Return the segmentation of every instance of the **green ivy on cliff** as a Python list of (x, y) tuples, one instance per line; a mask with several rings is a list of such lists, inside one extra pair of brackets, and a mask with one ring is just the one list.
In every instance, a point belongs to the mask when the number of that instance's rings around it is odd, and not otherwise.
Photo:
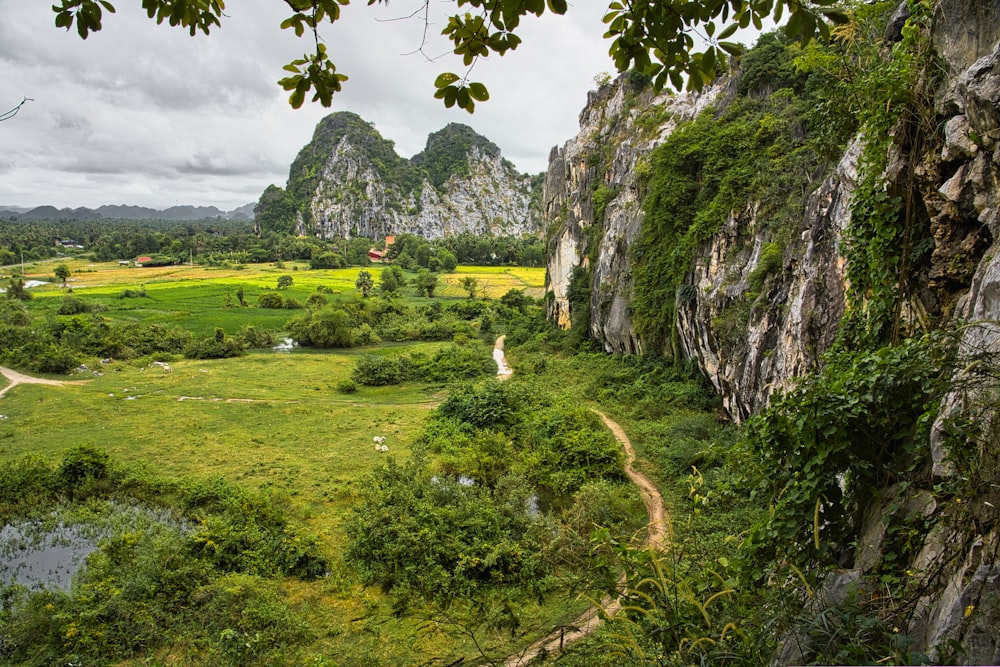
[[(862, 119), (861, 130), (865, 143), (859, 166), (860, 178), (852, 199), (850, 224), (845, 234), (844, 252), (847, 259), (847, 307), (841, 333), (842, 341), (851, 346), (867, 347), (899, 342), (901, 334), (901, 310), (914, 291), (915, 273), (913, 268), (932, 247), (926, 215), (921, 215), (920, 197), (914, 182), (916, 163), (921, 157), (921, 141), (934, 133), (927, 92), (931, 88), (928, 78), (933, 76), (933, 60), (929, 54), (928, 29), (932, 7), (924, 0), (911, 2), (911, 15), (902, 29), (901, 40), (893, 46), (890, 53), (874, 60), (859, 76), (855, 85), (872, 96)], [(894, 158), (894, 146), (905, 146), (905, 159)]]
[[(736, 97), (723, 109), (709, 109), (676, 131), (651, 154), (642, 232), (632, 254), (635, 283), (632, 305), (637, 331), (652, 349), (667, 349), (674, 326), (677, 292), (691, 268), (698, 248), (712, 238), (729, 219), (751, 213), (777, 238), (786, 237), (803, 209), (810, 182), (823, 170), (823, 161), (813, 141), (815, 130), (803, 120), (814, 98), (810, 91), (818, 75), (797, 74), (791, 64), (798, 50), (776, 37), (768, 36), (747, 56), (748, 66), (742, 83), (745, 95)], [(758, 48), (765, 57), (757, 57)]]

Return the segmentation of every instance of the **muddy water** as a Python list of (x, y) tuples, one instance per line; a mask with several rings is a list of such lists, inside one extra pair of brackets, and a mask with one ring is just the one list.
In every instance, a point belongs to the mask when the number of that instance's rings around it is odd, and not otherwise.
[(80, 568), (87, 556), (97, 548), (99, 536), (93, 535), (84, 526), (70, 526), (60, 523), (48, 531), (39, 522), (26, 522), (21, 524), (5, 525), (0, 531), (0, 584), (18, 584), (34, 590), (49, 587), (68, 589), (74, 573)]
[(92, 514), (72, 516), (66, 508), (54, 512), (42, 520), (32, 520), (4, 525), (0, 530), (0, 588), (14, 584), (23, 586), (31, 590), (52, 589), (69, 590), (74, 575), (85, 565), (86, 558), (97, 549), (104, 540), (126, 532), (143, 532), (155, 524), (172, 526), (181, 531), (190, 530), (190, 526), (172, 516), (169, 512), (124, 503), (109, 502), (90, 508)]

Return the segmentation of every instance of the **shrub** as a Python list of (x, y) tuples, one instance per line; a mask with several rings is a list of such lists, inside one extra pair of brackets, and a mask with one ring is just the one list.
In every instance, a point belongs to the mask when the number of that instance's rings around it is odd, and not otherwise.
[(286, 326), (289, 334), (302, 345), (326, 348), (344, 348), (351, 347), (355, 344), (354, 331), (355, 320), (344, 309), (328, 306), (317, 310), (307, 311), (289, 320)]
[(184, 356), (193, 359), (215, 359), (242, 356), (246, 353), (244, 343), (239, 337), (227, 337), (222, 330), (217, 328), (215, 334), (212, 338), (208, 338), (193, 342), (184, 349)]
[(62, 315), (74, 315), (89, 312), (90, 309), (86, 303), (80, 298), (70, 295), (65, 295), (57, 312)]
[(336, 389), (339, 393), (348, 394), (357, 393), (357, 386), (355, 381), (348, 379), (340, 382), (336, 385)]
[(308, 308), (315, 309), (325, 306), (328, 302), (327, 298), (321, 292), (317, 292), (310, 295), (306, 301), (306, 305)]
[(129, 288), (125, 289), (118, 297), (119, 299), (134, 298), (144, 298), (147, 296), (146, 291), (144, 286), (141, 286), (138, 290), (134, 290)]
[(300, 645), (313, 638), (307, 626), (289, 606), (288, 602), (273, 583), (258, 577), (240, 574), (228, 574), (197, 590), (193, 595), (201, 628), (210, 642), (210, 653), (206, 657), (210, 663), (230, 666), (287, 664), (289, 647)]
[(24, 502), (35, 503), (34, 498), (48, 496), (55, 486), (57, 479), (53, 473), (49, 463), (36, 455), (28, 454), (0, 466), (0, 522), (6, 522), (6, 506), (12, 506)]
[(285, 299), (280, 293), (274, 292), (268, 292), (258, 296), (258, 307), (273, 309), (280, 309), (285, 307)]
[(408, 378), (408, 360), (403, 358), (392, 358), (375, 354), (365, 354), (358, 361), (352, 373), (352, 379), (359, 384), (367, 386), (382, 386), (401, 383)]
[(76, 351), (61, 343), (50, 343), (37, 352), (32, 352), (29, 356), (32, 362), (30, 365), (39, 372), (48, 373), (66, 373), (79, 365), (79, 359)]
[(28, 326), (31, 322), (27, 309), (19, 300), (7, 298), (7, 299), (0, 298), (0, 324), (4, 324), (12, 326)]
[(512, 478), (492, 489), (481, 485), (466, 485), (451, 477), (434, 475), (419, 462), (400, 466), (390, 459), (386, 467), (376, 470), (362, 487), (362, 498), (348, 521), (348, 559), (358, 567), (363, 582), (380, 584), (384, 589), (402, 588), (401, 598), (413, 598), (412, 592), (434, 599), (453, 599), (457, 596), (468, 597), (495, 587), (521, 586), (526, 590), (541, 593), (545, 590), (547, 567), (540, 556), (543, 531), (531, 530), (538, 520), (527, 512), (531, 489), (523, 480)]
[(107, 453), (91, 445), (82, 445), (68, 451), (58, 469), (57, 476), (64, 489), (71, 492), (94, 483), (108, 478), (111, 470), (110, 457)]
[(516, 382), (501, 382), (492, 380), (476, 385), (467, 385), (455, 391), (439, 406), (438, 411), (442, 416), (451, 417), (479, 428), (507, 426), (514, 425), (518, 420), (522, 408), (531, 404), (530, 398), (526, 389)]
[(496, 367), (489, 350), (483, 345), (463, 346), (453, 344), (436, 352), (433, 357), (415, 354), (412, 358), (414, 377), (427, 382), (447, 382), (457, 380), (468, 380), (495, 373)]
[(261, 349), (272, 348), (276, 343), (276, 339), (274, 333), (269, 331), (259, 329), (253, 325), (247, 325), (237, 336), (246, 348)]
[(769, 276), (777, 272), (782, 268), (783, 255), (783, 249), (780, 243), (770, 242), (764, 244), (761, 249), (757, 266), (753, 269), (748, 277), (748, 284), (751, 290), (755, 292), (759, 292), (765, 281)]

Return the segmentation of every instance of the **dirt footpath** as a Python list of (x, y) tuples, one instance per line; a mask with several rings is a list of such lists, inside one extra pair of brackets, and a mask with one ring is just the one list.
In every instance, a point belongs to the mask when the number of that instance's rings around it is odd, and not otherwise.
[[(661, 494), (646, 475), (634, 469), (636, 455), (630, 440), (619, 425), (602, 412), (593, 410), (602, 420), (625, 450), (626, 454), (625, 471), (628, 476), (639, 488), (644, 501), (649, 519), (645, 544), (647, 548), (661, 549), (665, 546), (669, 532), (669, 519), (666, 514)], [(520, 653), (508, 657), (502, 664), (506, 667), (522, 667), (529, 664), (541, 654), (558, 655), (566, 646), (591, 634), (599, 627), (601, 620), (596, 609), (591, 609), (569, 623), (572, 630), (564, 629), (557, 630), (528, 646)], [(600, 603), (606, 616), (613, 617), (622, 610), (619, 600), (607, 597)]]
[(0, 397), (4, 396), (8, 391), (19, 384), (65, 385), (76, 385), (85, 384), (88, 380), (72, 381), (54, 380), (29, 376), (5, 367), (0, 367), (0, 373), (10, 381), (10, 384), (0, 390)]

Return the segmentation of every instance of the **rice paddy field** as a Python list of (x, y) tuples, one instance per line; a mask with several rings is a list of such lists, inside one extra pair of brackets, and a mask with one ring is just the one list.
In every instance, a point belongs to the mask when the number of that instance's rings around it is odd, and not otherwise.
[[(81, 260), (53, 260), (26, 265), (25, 280), (53, 281), (30, 290), (36, 296), (31, 305), (33, 310), (57, 311), (66, 292), (51, 273), (57, 264), (66, 263), (72, 273), (66, 286), (79, 298), (105, 305), (108, 309), (103, 315), (114, 319), (147, 321), (180, 326), (199, 336), (210, 334), (216, 326), (232, 333), (249, 324), (268, 329), (279, 329), (290, 316), (290, 311), (227, 307), (238, 303), (236, 290), (243, 289), (246, 302), (253, 306), (261, 294), (276, 290), (278, 277), (285, 275), (292, 277), (293, 285), (281, 291), (284, 297), (292, 297), (302, 303), (319, 288), (328, 289), (336, 296), (358, 294), (355, 285), (360, 268), (309, 270), (308, 264), (289, 262), (282, 268), (270, 264), (211, 267), (204, 266), (122, 267), (115, 263), (91, 263)], [(467, 298), (467, 292), (460, 284), (470, 274), (477, 282), (477, 297), (498, 298), (513, 288), (537, 299), (544, 295), (545, 268), (458, 266), (455, 272), (439, 274), (439, 284), (433, 298), (444, 300)], [(366, 266), (378, 286), (383, 265)], [(127, 291), (145, 290), (146, 298), (121, 298)], [(16, 272), (20, 267), (4, 267), (0, 273)], [(415, 302), (426, 302), (424, 298), (408, 297)]]
[[(269, 493), (290, 509), (292, 516), (320, 536), (332, 566), (329, 576), (314, 582), (290, 580), (284, 585), (287, 595), (317, 635), (316, 655), (337, 654), (342, 660), (328, 664), (410, 665), (415, 655), (448, 663), (477, 654), (469, 639), (458, 632), (411, 617), (395, 617), (380, 591), (362, 588), (342, 560), (343, 522), (356, 501), (361, 480), (389, 455), (403, 461), (430, 411), (444, 398), (445, 387), (415, 383), (383, 387), (358, 387), (357, 393), (339, 394), (335, 387), (349, 378), (357, 358), (372, 348), (326, 351), (295, 349), (289, 352), (255, 351), (242, 358), (219, 360), (171, 359), (169, 370), (147, 363), (114, 361), (62, 378), (75, 383), (62, 385), (19, 384), (0, 398), (0, 462), (34, 453), (56, 462), (69, 449), (88, 443), (108, 452), (114, 461), (169, 479), (225, 480)], [(243, 286), (247, 301), (254, 304), (258, 294), (275, 289), (278, 276), (292, 275), (293, 285), (281, 293), (303, 301), (320, 286), (342, 294), (354, 293), (358, 269), (309, 271), (302, 264), (278, 268), (268, 265), (221, 269), (192, 266), (137, 268), (69, 261), (71, 293), (87, 302), (107, 306), (101, 317), (169, 323), (204, 336), (218, 326), (231, 333), (248, 324), (277, 330), (295, 311), (226, 307), (227, 297)], [(466, 299), (460, 281), (472, 274), (488, 296), (498, 297), (514, 287), (540, 297), (544, 282), (544, 269), (461, 267), (454, 273), (441, 275), (440, 299)], [(582, 600), (550, 603), (522, 611), (526, 629), (548, 627), (587, 606)], [(55, 283), (33, 288), (32, 313), (54, 313), (68, 291)], [(386, 355), (432, 352), (445, 343), (389, 343), (378, 347)], [(54, 263), (27, 266), (26, 279), (50, 278)], [(373, 436), (384, 436), (390, 452), (375, 451)], [(144, 298), (120, 298), (125, 290), (146, 290)], [(496, 647), (514, 646), (509, 637), (492, 637)], [(378, 285), (379, 266), (368, 268)]]

